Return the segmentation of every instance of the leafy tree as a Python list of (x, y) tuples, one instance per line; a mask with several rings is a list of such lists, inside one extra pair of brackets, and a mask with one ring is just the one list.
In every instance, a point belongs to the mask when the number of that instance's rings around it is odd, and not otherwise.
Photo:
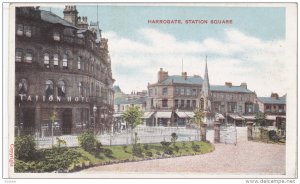
[[(204, 122), (204, 113), (202, 109), (199, 108), (195, 110), (194, 113), (194, 122), (199, 128), (200, 134), (201, 136), (201, 126), (203, 126)], [(200, 137), (199, 138), (200, 140)]]
[(258, 112), (255, 116), (255, 121), (257, 126), (265, 126), (266, 124), (266, 114), (261, 112)]
[[(122, 117), (129, 125), (131, 129), (131, 136), (133, 139), (133, 129), (137, 126), (142, 123), (142, 119), (143, 113), (139, 108), (140, 107), (133, 106), (131, 107), (130, 107), (126, 110), (122, 116)], [(137, 142), (137, 134), (135, 137), (135, 145)]]

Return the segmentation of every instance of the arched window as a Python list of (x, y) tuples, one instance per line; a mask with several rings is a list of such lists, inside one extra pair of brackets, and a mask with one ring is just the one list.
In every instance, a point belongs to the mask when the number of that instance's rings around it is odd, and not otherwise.
[(18, 49), (17, 47), (15, 55), (15, 62), (22, 62), (23, 49), (22, 51), (22, 49)]
[(54, 86), (52, 81), (51, 80), (47, 80), (46, 83), (45, 94), (46, 98), (50, 98), (49, 97), (54, 95)]
[(202, 97), (200, 100), (200, 109), (202, 109), (203, 111), (204, 107), (204, 99)]
[(58, 31), (54, 31), (53, 35), (53, 39), (56, 41), (60, 41), (60, 35)]
[(18, 84), (18, 94), (27, 94), (28, 90), (28, 84), (26, 79), (21, 79)]
[(31, 50), (27, 50), (25, 58), (25, 62), (28, 63), (32, 63), (33, 57), (33, 51)]
[(67, 69), (68, 67), (68, 55), (66, 54), (64, 54), (63, 59), (63, 68)]
[(66, 89), (65, 82), (62, 80), (58, 81), (58, 83), (57, 92), (58, 96), (63, 97), (65, 97), (66, 93)]
[(48, 53), (44, 53), (44, 66), (47, 68), (51, 67), (50, 66), (50, 62), (49, 59), (50, 61), (49, 54)]
[(82, 96), (83, 96), (83, 83), (81, 82), (78, 83), (79, 95)]
[(16, 32), (18, 36), (23, 36), (23, 25), (21, 24), (17, 24), (16, 29), (17, 27), (17, 31)]
[(78, 70), (81, 70), (81, 57), (79, 55), (78, 58), (77, 64)]
[(32, 35), (32, 27), (30, 26), (24, 26), (25, 34), (26, 37), (31, 37)]
[(53, 64), (55, 68), (58, 68), (59, 64), (58, 54), (54, 54), (53, 57)]

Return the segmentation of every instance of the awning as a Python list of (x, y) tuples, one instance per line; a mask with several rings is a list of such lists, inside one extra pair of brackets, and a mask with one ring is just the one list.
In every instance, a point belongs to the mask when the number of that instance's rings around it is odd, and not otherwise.
[(176, 112), (176, 113), (179, 117), (180, 118), (189, 118), (188, 114), (185, 112)]
[(155, 112), (145, 112), (143, 116), (144, 119), (146, 119), (150, 118), (153, 114)]
[(157, 112), (156, 113), (156, 118), (171, 118), (171, 116), (172, 112), (167, 112), (159, 111)]
[(244, 119), (249, 120), (255, 120), (255, 116), (247, 115), (249, 116), (242, 116)]
[(267, 115), (266, 118), (267, 120), (271, 120), (275, 121), (277, 116), (275, 115)]
[(240, 116), (232, 114), (228, 116), (230, 116), (230, 117), (236, 120), (244, 120), (244, 118)]
[(114, 116), (112, 117), (117, 117), (115, 118), (120, 117), (124, 114), (120, 113), (116, 113), (112, 115)]
[(216, 113), (215, 118), (218, 119), (225, 119), (225, 118), (222, 114), (218, 113)]

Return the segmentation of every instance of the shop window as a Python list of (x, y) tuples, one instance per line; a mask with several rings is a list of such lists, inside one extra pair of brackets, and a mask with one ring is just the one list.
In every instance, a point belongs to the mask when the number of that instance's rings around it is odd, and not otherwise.
[(60, 80), (58, 83), (57, 92), (58, 96), (63, 97), (65, 97), (66, 93), (66, 86), (64, 81)]
[(25, 34), (26, 37), (31, 37), (32, 35), (32, 30), (31, 26), (24, 26)]
[(44, 55), (44, 66), (47, 68), (51, 67), (50, 66), (50, 60), (49, 55), (50, 54), (46, 53)]
[(18, 94), (27, 94), (28, 88), (28, 84), (26, 79), (21, 79), (18, 84)]
[(66, 69), (68, 68), (68, 55), (66, 54), (64, 54), (63, 59), (63, 68)]
[(15, 62), (22, 62), (22, 60), (23, 50), (21, 49), (16, 49), (15, 60)]
[(23, 36), (23, 25), (21, 24), (17, 24), (16, 28), (17, 28), (16, 32), (18, 36)]
[(32, 63), (33, 57), (33, 52), (30, 50), (29, 49), (26, 53), (25, 60), (26, 63)]
[(54, 54), (53, 57), (53, 66), (56, 68), (58, 68), (59, 64), (58, 54)]
[(46, 86), (45, 93), (46, 98), (50, 98), (49, 97), (54, 95), (54, 86), (52, 81), (51, 80), (47, 80), (46, 82)]

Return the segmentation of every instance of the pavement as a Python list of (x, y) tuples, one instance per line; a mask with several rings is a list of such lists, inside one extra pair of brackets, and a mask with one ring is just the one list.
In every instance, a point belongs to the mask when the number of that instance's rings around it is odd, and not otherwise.
[(246, 127), (237, 128), (237, 144), (224, 144), (222, 143), (214, 144), (215, 148), (215, 152), (200, 155), (154, 160), (135, 162), (117, 164), (94, 167), (81, 171), (82, 174), (95, 174), (103, 172), (121, 172), (128, 173), (132, 172), (149, 173), (175, 172), (186, 173), (229, 174), (280, 174), (278, 175), (285, 174), (285, 145), (269, 144), (258, 142), (248, 141), (246, 136), (247, 136)]

